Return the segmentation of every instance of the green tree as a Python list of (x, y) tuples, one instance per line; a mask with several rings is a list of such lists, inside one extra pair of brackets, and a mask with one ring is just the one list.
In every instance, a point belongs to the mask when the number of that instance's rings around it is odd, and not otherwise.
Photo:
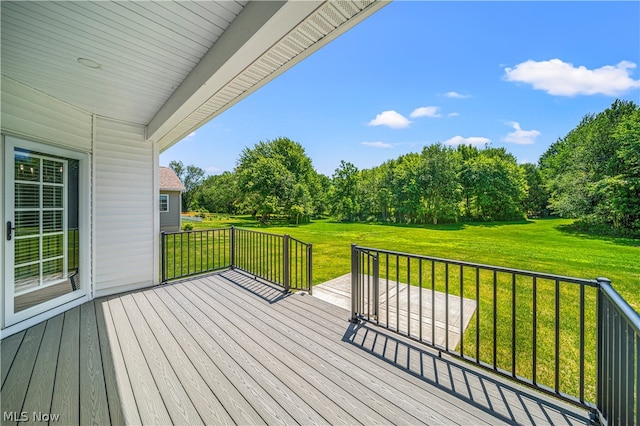
[(460, 154), (453, 149), (437, 144), (423, 148), (422, 157), (419, 167), (417, 178), (421, 194), (419, 213), (421, 221), (436, 224), (443, 221), (457, 221), (460, 215), (459, 205), (461, 198), (461, 186), (458, 179), (460, 166)]
[(527, 193), (522, 202), (522, 206), (523, 210), (528, 217), (543, 217), (548, 216), (548, 211), (547, 207), (549, 200), (549, 193), (545, 186), (539, 168), (534, 164), (530, 163), (520, 164), (520, 167), (524, 173), (527, 186)]
[(610, 107), (597, 114), (590, 114), (584, 117), (579, 124), (564, 137), (555, 142), (540, 159), (540, 168), (547, 187), (550, 193), (550, 206), (555, 213), (562, 216), (579, 218), (582, 227), (595, 229), (604, 226), (618, 233), (638, 232), (638, 174), (635, 166), (638, 156), (638, 106), (629, 101), (616, 100)]
[(311, 161), (300, 144), (289, 139), (281, 137), (270, 141), (261, 141), (252, 148), (245, 148), (242, 152), (237, 164), (235, 171), (238, 181), (238, 188), (244, 199), (243, 208), (255, 215), (259, 215), (264, 222), (274, 214), (283, 215), (293, 220), (299, 221), (302, 217), (307, 218), (314, 213), (314, 200), (311, 194), (317, 193), (320, 184), (317, 173), (313, 168)]
[(199, 205), (210, 212), (234, 214), (237, 213), (238, 203), (238, 189), (237, 176), (233, 173), (227, 171), (219, 175), (212, 175), (203, 180), (196, 199)]
[(186, 212), (191, 208), (201, 184), (205, 177), (205, 171), (197, 166), (191, 165), (186, 166), (180, 161), (171, 161), (169, 165), (180, 179), (184, 185), (186, 190), (182, 195), (182, 212)]
[(358, 168), (350, 162), (341, 161), (339, 166), (335, 171), (332, 177), (333, 188), (331, 194), (331, 213), (339, 220), (355, 221), (359, 219), (361, 198), (360, 193), (360, 174)]

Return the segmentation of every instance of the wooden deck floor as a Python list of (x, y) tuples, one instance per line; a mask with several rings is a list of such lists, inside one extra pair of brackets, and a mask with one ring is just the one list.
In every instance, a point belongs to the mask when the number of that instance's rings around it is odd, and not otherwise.
[(349, 324), (347, 311), (306, 294), (287, 294), (235, 271), (227, 271), (212, 276), (92, 301), (2, 341), (2, 378), (1, 401), (4, 425), (21, 414), (37, 424), (38, 415), (60, 415), (58, 424), (314, 424), (467, 424), (588, 424), (588, 413), (446, 357), (440, 358), (428, 349), (371, 325)]

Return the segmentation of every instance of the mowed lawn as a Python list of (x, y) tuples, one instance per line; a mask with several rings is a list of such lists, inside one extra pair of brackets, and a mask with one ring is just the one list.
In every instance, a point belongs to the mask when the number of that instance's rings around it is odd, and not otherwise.
[(545, 219), (506, 223), (450, 224), (431, 226), (412, 226), (358, 223), (339, 223), (329, 220), (320, 220), (297, 226), (261, 225), (247, 216), (231, 217), (219, 215), (211, 215), (200, 223), (193, 223), (195, 229), (235, 226), (263, 230), (275, 233), (288, 234), (293, 237), (313, 244), (313, 283), (318, 284), (350, 272), (350, 244), (354, 243), (363, 246), (519, 269), (590, 279), (605, 277), (610, 279), (614, 287), (636, 311), (640, 311), (640, 240), (609, 238), (597, 238), (567, 231), (567, 226), (573, 222), (567, 219)]

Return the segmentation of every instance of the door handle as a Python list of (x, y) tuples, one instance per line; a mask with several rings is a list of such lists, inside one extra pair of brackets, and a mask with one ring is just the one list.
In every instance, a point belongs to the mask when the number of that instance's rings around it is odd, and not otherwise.
[(12, 222), (10, 221), (7, 222), (7, 226), (6, 237), (9, 242), (12, 238), (12, 233), (15, 229), (16, 228), (12, 226)]

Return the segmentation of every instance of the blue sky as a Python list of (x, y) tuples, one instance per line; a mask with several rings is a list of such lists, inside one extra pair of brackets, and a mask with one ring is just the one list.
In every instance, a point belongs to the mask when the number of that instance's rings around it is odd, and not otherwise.
[(317, 170), (330, 176), (342, 160), (353, 162), (358, 168), (369, 168), (408, 152), (419, 152), (423, 146), (439, 142), (449, 145), (464, 143), (504, 147), (522, 162), (536, 162), (551, 144), (574, 128), (586, 114), (603, 111), (617, 98), (640, 102), (640, 2), (420, 2), (398, 1), (392, 3), (208, 123), (160, 155), (161, 166), (177, 160), (203, 168), (210, 175), (232, 170), (241, 151), (259, 142), (285, 136), (302, 144)]

